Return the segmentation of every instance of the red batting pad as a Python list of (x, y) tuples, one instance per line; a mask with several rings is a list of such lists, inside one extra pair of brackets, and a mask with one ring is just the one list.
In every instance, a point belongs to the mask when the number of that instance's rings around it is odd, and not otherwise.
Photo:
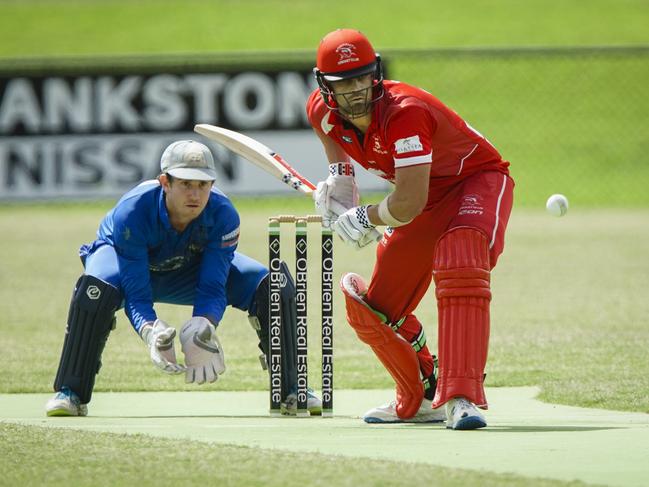
[(396, 383), (396, 413), (402, 419), (412, 418), (417, 412), (424, 397), (424, 389), (420, 377), (419, 363), (415, 352), (410, 344), (398, 335), (371, 310), (356, 291), (364, 288), (354, 280), (361, 277), (353, 274), (346, 274), (341, 280), (341, 287), (345, 297), (347, 316), (347, 321), (354, 329), (361, 341), (369, 345)]
[(487, 410), (487, 403), (483, 386), (483, 379), (488, 350), (489, 332), (489, 306), (491, 297), (490, 284), (489, 245), (486, 235), (475, 229), (467, 227), (457, 227), (445, 233), (437, 243), (434, 260), (434, 276), (438, 309), (438, 329), (439, 375), (433, 407), (437, 408), (455, 396), (464, 396), (479, 407)]

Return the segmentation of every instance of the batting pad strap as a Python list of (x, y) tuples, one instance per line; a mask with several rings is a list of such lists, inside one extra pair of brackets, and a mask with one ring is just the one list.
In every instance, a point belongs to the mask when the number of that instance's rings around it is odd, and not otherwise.
[[(389, 325), (392, 329), (393, 331), (398, 332), (398, 331), (401, 327), (405, 321), (407, 317), (404, 317), (397, 321), (398, 322), (393, 322), (389, 323)], [(382, 321), (386, 322), (386, 320), (385, 316), (381, 314), (381, 315), (384, 319)]]
[(379, 216), (383, 223), (389, 226), (394, 228), (402, 226), (410, 223), (413, 219), (406, 221), (401, 221), (397, 219), (393, 216), (389, 210), (389, 206), (388, 202), (389, 198), (388, 194), (381, 202), (378, 206), (378, 212)]
[(333, 176), (355, 176), (355, 172), (354, 167), (352, 163), (345, 161), (340, 162), (329, 163), (329, 174)]
[(419, 334), (410, 342), (413, 349), (417, 354), (425, 345), (426, 347), (426, 336), (424, 331), (422, 326), (422, 328)]
[(426, 346), (426, 336), (423, 327), (419, 326), (419, 330), (416, 335), (412, 338), (407, 338), (404, 333), (399, 333), (399, 331), (405, 322), (408, 317), (407, 316), (402, 318), (396, 322), (387, 323), (394, 332), (398, 333), (405, 339), (410, 341), (411, 345), (416, 353)]
[(431, 373), (428, 377), (424, 377), (422, 381), (425, 392), (425, 398), (432, 401), (434, 398), (436, 392), (437, 382), (438, 360), (436, 356), (432, 354), (433, 364), (433, 369)]

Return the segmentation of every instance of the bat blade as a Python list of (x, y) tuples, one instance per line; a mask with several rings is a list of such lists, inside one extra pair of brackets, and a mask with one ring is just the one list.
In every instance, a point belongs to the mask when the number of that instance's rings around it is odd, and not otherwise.
[(299, 173), (278, 154), (257, 140), (240, 133), (220, 127), (208, 124), (197, 124), (194, 128), (195, 132), (219, 143), (296, 190), (309, 195), (315, 190), (315, 186), (306, 178)]

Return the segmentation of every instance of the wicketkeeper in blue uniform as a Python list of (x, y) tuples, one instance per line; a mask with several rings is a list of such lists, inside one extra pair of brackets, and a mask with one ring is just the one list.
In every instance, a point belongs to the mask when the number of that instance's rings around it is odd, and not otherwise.
[[(85, 416), (101, 361), (101, 356), (110, 332), (115, 327), (115, 312), (122, 307), (134, 329), (147, 345), (152, 363), (164, 372), (171, 374), (186, 373), (186, 383), (214, 382), (226, 370), (223, 349), (216, 335), (216, 330), (228, 305), (246, 312), (260, 340), (259, 348), (268, 355), (268, 271), (262, 264), (236, 251), (239, 235), (239, 215), (228, 198), (213, 185), (216, 175), (213, 156), (207, 147), (193, 140), (176, 141), (166, 148), (161, 159), (161, 174), (158, 179), (144, 182), (123, 196), (101, 221), (95, 242), (81, 247), (80, 255), (85, 271), (76, 284), (71, 300), (63, 349), (54, 385), (55, 395), (46, 405), (47, 416)], [(285, 392), (283, 410), (287, 415), (296, 413), (296, 376), (295, 289), (288, 267), (282, 266), (287, 278), (282, 293), (282, 307), (284, 315), (283, 348), (282, 387)], [(176, 329), (158, 317), (154, 309), (155, 302), (194, 306), (192, 316), (180, 329), (180, 341), (185, 365), (177, 362), (174, 345)], [(311, 414), (320, 414), (322, 402), (310, 391), (308, 404)]]

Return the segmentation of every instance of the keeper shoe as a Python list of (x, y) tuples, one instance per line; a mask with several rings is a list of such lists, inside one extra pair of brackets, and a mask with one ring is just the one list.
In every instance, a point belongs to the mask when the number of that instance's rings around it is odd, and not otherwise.
[[(307, 388), (307, 409), (310, 415), (322, 415), (322, 403), (319, 397), (314, 392), (311, 388)], [(281, 404), (281, 415), (297, 416), (297, 392), (292, 392), (287, 395), (285, 399)]]
[(414, 417), (407, 419), (403, 419), (399, 418), (396, 412), (396, 400), (368, 411), (364, 414), (363, 419), (366, 423), (374, 424), (387, 423), (437, 423), (445, 421), (447, 416), (443, 408), (432, 409), (432, 401), (424, 398), (417, 412)]
[(464, 397), (455, 397), (446, 403), (447, 422), (446, 427), (450, 429), (459, 430), (471, 430), (486, 427), (487, 423), (483, 415), (475, 405)]
[(81, 404), (79, 397), (67, 387), (64, 386), (46, 404), (45, 408), (47, 416), (87, 416), (88, 412), (87, 404)]

